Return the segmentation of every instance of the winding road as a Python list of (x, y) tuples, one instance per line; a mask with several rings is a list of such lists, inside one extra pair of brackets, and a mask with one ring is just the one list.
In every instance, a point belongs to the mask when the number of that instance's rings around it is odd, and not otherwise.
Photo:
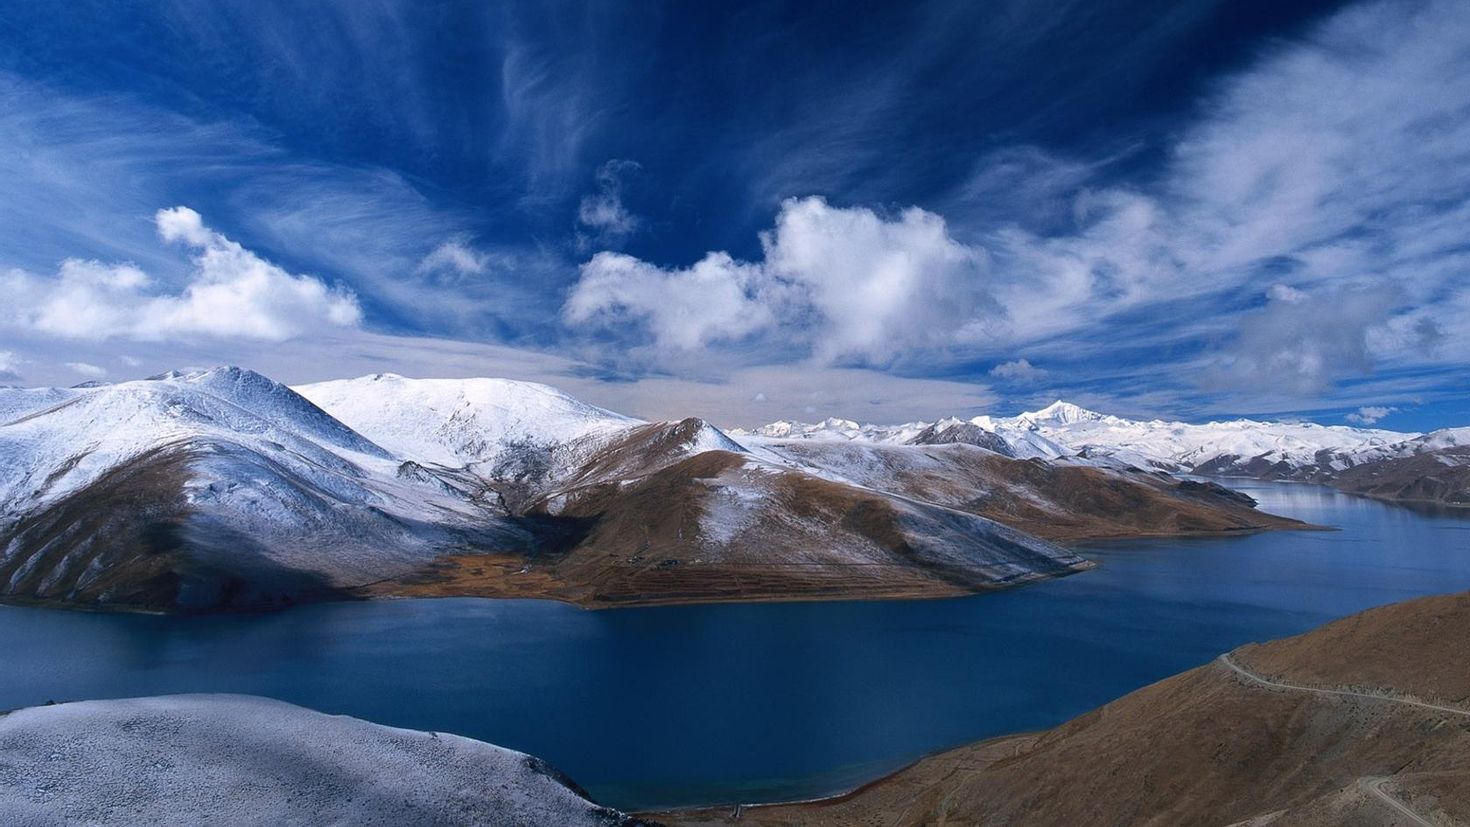
[[(1239, 675), (1255, 683), (1269, 687), (1317, 694), (1354, 697), (1388, 702), (1467, 717), (1470, 717), (1470, 711), (1463, 709), (1396, 697), (1385, 693), (1318, 688), (1272, 680), (1253, 672), (1239, 664), (1227, 653), (1219, 656), (1218, 660)], [(1421, 827), (1435, 827), (1434, 823), (1414, 811), (1384, 789), (1383, 785), (1392, 779), (1385, 777), (1367, 777), (1359, 780), (1359, 786), (1366, 792), (1379, 800), (1412, 823)]]

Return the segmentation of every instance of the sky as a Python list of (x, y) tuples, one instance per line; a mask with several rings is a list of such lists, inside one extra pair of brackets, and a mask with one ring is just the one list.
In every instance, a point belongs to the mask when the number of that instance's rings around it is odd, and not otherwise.
[(549, 383), (596, 404), (651, 418), (702, 416), (729, 427), (836, 416), (877, 423), (1033, 409), (1059, 398), (1118, 415), (1201, 420), (1249, 416), (1420, 431), (1470, 422), (1470, 7), (1458, 0), (1370, 2), (1095, 0), (1091, 2), (476, 2), (365, 0), (113, 3), (16, 0), (0, 20), (0, 383), (37, 386), (128, 380), (171, 369), (237, 363), (292, 383), (389, 371), (412, 376), (503, 376)]

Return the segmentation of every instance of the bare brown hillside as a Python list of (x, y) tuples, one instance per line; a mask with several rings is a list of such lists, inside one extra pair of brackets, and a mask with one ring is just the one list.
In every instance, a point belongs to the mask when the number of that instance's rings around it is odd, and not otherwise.
[[(818, 804), (745, 808), (738, 824), (760, 825), (1273, 825), (1290, 826), (1456, 824), (1470, 820), (1470, 593), (1417, 600), (1371, 610), (1294, 638), (1243, 647), (1229, 656), (1145, 688), (1049, 731), (982, 742), (935, 755), (851, 794)], [(670, 824), (705, 825), (732, 823), (730, 809), (660, 814)]]
[(589, 606), (716, 601), (942, 597), (974, 593), (1079, 571), (1091, 564), (1055, 543), (1108, 537), (1214, 535), (1309, 526), (1258, 511), (1249, 498), (1212, 483), (1182, 482), (1161, 474), (1119, 472), (1014, 459), (966, 443), (913, 446), (799, 443), (780, 446), (787, 463), (770, 462), (748, 452), (699, 419), (635, 427), (591, 452), (581, 464), (549, 484), (533, 479), (501, 493), (525, 517), (561, 532), (562, 543), (550, 543), (532, 556), (466, 552), (450, 555), (419, 571), (372, 585), (364, 594), (551, 597)]

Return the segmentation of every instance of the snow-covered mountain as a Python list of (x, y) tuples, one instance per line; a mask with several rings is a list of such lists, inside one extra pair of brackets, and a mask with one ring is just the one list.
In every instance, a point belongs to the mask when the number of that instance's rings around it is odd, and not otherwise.
[(449, 467), (493, 465), (516, 446), (545, 447), (568, 443), (593, 435), (613, 433), (638, 425), (640, 421), (589, 405), (546, 385), (502, 379), (409, 379), (391, 373), (298, 386), (294, 390), (350, 427), (402, 457)]
[[(1042, 409), (1012, 417), (978, 416), (964, 421), (1003, 440), (1014, 455), (1160, 470), (1295, 479), (1320, 479), (1361, 462), (1422, 452), (1438, 442), (1417, 442), (1421, 435), (1343, 426), (1240, 420), (1195, 424), (1159, 420), (1135, 421), (1098, 413), (1060, 400)], [(779, 422), (749, 431), (732, 432), (754, 444), (793, 439), (860, 440), (886, 444), (908, 444), (921, 430), (963, 422), (957, 418), (887, 427), (830, 419), (815, 425)], [(1441, 441), (1453, 442), (1456, 432), (1447, 432)]]
[(705, 421), (645, 422), (596, 408), (543, 385), (496, 379), (418, 380), (385, 374), (290, 388), (242, 368), (216, 368), (117, 384), (63, 389), (0, 389), (0, 598), (170, 609), (266, 606), (324, 597), (418, 594), (554, 597), (593, 606), (674, 601), (960, 594), (1075, 571), (1090, 564), (1050, 540), (1163, 533), (1184, 534), (1291, 527), (1230, 492), (1092, 461), (1039, 462), (1027, 458), (1073, 456), (1061, 439), (1078, 428), (1125, 428), (1125, 422), (1058, 406), (1014, 421), (954, 420), (874, 430), (834, 421), (802, 430), (802, 438), (734, 437)]
[(15, 596), (73, 601), (185, 607), (268, 603), (317, 591), (349, 588), (421, 567), (447, 549), (472, 541), (525, 549), (531, 539), (496, 502), (474, 497), (478, 484), (413, 467), (346, 426), (288, 388), (249, 370), (221, 368), (30, 397), (49, 400), (0, 426), (0, 583)]
[[(648, 423), (596, 408), (541, 385), (493, 379), (413, 380), (386, 374), (293, 389), (241, 368), (216, 368), (117, 384), (63, 389), (3, 389), (0, 398), (0, 595), (20, 599), (170, 609), (266, 606), (334, 595), (419, 593), (551, 596), (592, 604), (694, 599), (957, 593), (1077, 570), (1087, 563), (1061, 547), (973, 514), (861, 487), (744, 447), (707, 422)], [(863, 520), (844, 519), (854, 508), (867, 513)]]

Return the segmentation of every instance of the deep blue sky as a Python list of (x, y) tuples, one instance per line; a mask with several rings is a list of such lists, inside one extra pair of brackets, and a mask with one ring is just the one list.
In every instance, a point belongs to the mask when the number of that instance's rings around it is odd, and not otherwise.
[[(293, 380), (393, 368), (415, 374), (523, 374), (644, 414), (673, 415), (687, 408), (729, 422), (834, 414), (869, 420), (1017, 409), (1063, 396), (1125, 414), (1204, 417), (1240, 414), (1372, 419), (1401, 430), (1470, 422), (1465, 376), (1470, 289), (1463, 228), (1470, 180), (1462, 138), (1470, 137), (1469, 11), (1457, 3), (1108, 2), (912, 3), (249, 3), (10, 3), (0, 26), (0, 257), (16, 307), (0, 326), (0, 372), (25, 383), (127, 377), (171, 363), (244, 360)], [(156, 211), (181, 206), (198, 213), (199, 233), (160, 238)], [(221, 286), (222, 303), (193, 295), (199, 285)], [(117, 275), (130, 262), (147, 281)]]

